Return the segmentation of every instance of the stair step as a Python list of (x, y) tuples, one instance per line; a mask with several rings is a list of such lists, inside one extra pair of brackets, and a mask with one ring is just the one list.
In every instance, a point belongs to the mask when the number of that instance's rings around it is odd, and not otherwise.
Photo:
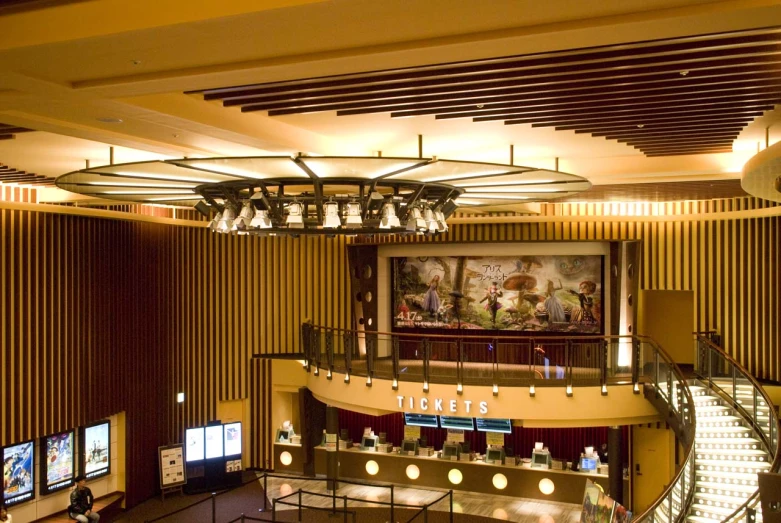
[(737, 480), (739, 484), (729, 483), (720, 483), (713, 481), (707, 481), (697, 480), (695, 483), (697, 495), (702, 492), (707, 494), (716, 493), (720, 490), (722, 491), (727, 490), (734, 492), (738, 492), (747, 496), (749, 496), (757, 490), (757, 485), (742, 484), (741, 481), (746, 481), (748, 484), (748, 480), (743, 480), (732, 477), (727, 478), (709, 478), (713, 480), (718, 479), (722, 479), (726, 481), (732, 481)]
[(731, 467), (726, 471), (711, 471), (699, 469), (695, 470), (695, 482), (713, 483), (719, 480), (730, 481), (736, 480), (740, 481), (740, 485), (744, 485), (742, 481), (746, 481), (745, 486), (756, 488), (757, 486), (757, 471), (751, 470), (746, 472), (744, 467), (744, 472), (739, 472), (740, 467), (736, 467), (737, 471), (731, 471)]
[[(730, 438), (734, 437), (745, 438), (751, 437), (751, 431), (746, 427), (738, 425), (739, 426), (728, 426), (724, 427), (716, 426), (701, 426), (699, 423), (696, 428), (696, 436), (698, 437), (706, 435), (716, 434), (717, 435), (714, 437)], [(713, 437), (715, 436), (704, 436), (707, 437)]]
[(767, 454), (764, 450), (758, 449), (702, 449), (697, 451), (696, 456), (698, 460), (702, 459), (707, 460), (725, 460), (739, 463), (748, 462), (763, 462), (767, 461)]
[(720, 518), (707, 518), (699, 516), (690, 515), (685, 519), (692, 523), (719, 523), (723, 520)]
[(696, 511), (700, 511), (700, 515), (709, 514), (716, 517), (720, 516), (723, 518), (733, 513), (741, 504), (737, 504), (733, 509), (732, 504), (728, 507), (696, 503), (692, 503), (691, 508), (694, 515), (698, 515)]
[(696, 460), (696, 471), (710, 472), (732, 471), (733, 467), (737, 472), (741, 472), (743, 468), (745, 473), (748, 473), (764, 471), (770, 467), (770, 464), (766, 461), (755, 461), (727, 462), (721, 460), (706, 460)]

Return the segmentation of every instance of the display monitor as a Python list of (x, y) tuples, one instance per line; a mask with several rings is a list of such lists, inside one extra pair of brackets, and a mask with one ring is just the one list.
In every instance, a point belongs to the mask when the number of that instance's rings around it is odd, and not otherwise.
[(406, 425), (426, 427), (433, 428), (438, 428), (438, 418), (436, 415), (432, 415), (412, 413), (404, 413), (405, 421)]
[(468, 417), (440, 416), (440, 424), (441, 428), (466, 430), (473, 431), (474, 429), (474, 418)]
[(581, 472), (595, 472), (597, 469), (597, 458), (587, 457), (583, 456), (580, 460), (580, 468), (579, 466)]
[(41, 438), (40, 446), (41, 460), (41, 473), (40, 490), (41, 494), (47, 494), (70, 487), (74, 483), (75, 471), (74, 451), (75, 445), (75, 430), (70, 430)]
[(281, 428), (283, 429), (278, 429), (276, 434), (275, 441), (281, 443), (290, 443), (291, 438), (294, 434), (293, 429), (287, 429)]
[(223, 425), (224, 433), (224, 453), (225, 457), (236, 456), (242, 454), (242, 427), (241, 422), (235, 422), (231, 423), (227, 423)]
[(186, 428), (185, 435), (185, 458), (186, 462), (193, 462), (205, 460), (205, 449), (204, 444), (205, 440), (204, 435), (204, 427)]
[(110, 474), (110, 465), (111, 461), (110, 450), (110, 422), (105, 420), (83, 427), (81, 431), (81, 443), (80, 450), (82, 458), (82, 465), (81, 470), (86, 479), (92, 479)]
[(531, 464), (531, 468), (544, 468), (549, 469), (551, 465), (551, 456), (549, 452), (538, 451), (534, 451), (532, 455)]
[(3, 448), (3, 489), (2, 500), (6, 507), (34, 499), (35, 495), (34, 460), (34, 441), (29, 441), (8, 446)]
[(378, 441), (378, 437), (376, 436), (365, 435), (362, 437), (361, 448), (363, 450), (375, 450), (377, 446)]
[(512, 434), (512, 425), (510, 419), (477, 418), (476, 421), (477, 430), (481, 432), (495, 432), (508, 434)]
[(207, 460), (221, 458), (224, 456), (224, 450), (223, 445), (224, 441), (223, 424), (217, 425), (205, 426), (205, 457)]
[(418, 444), (417, 440), (405, 440), (402, 442), (401, 451), (404, 453), (411, 453), (409, 452), (415, 453), (417, 452)]
[(442, 456), (445, 459), (458, 458), (459, 454), (459, 445), (456, 443), (446, 443), (443, 445)]
[(485, 458), (486, 462), (495, 463), (500, 463), (504, 464), (505, 456), (504, 450), (499, 448), (489, 448), (486, 452)]

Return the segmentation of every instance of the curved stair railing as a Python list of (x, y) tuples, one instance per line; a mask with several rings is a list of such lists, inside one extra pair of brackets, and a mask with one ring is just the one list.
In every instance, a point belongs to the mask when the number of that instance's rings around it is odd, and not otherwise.
[[(758, 381), (752, 376), (736, 361), (715, 344), (707, 334), (697, 336), (697, 348), (695, 373), (701, 383), (742, 418), (745, 427), (753, 436), (761, 445), (769, 458), (769, 466), (755, 469), (778, 473), (781, 464), (781, 454), (779, 447), (779, 419), (772, 402)], [(758, 488), (738, 507), (732, 513), (721, 519), (722, 523), (752, 523), (762, 520)], [(698, 518), (689, 516), (693, 522)], [(729, 472), (735, 477), (735, 470)], [(756, 480), (752, 484), (756, 488)]]
[(318, 375), (322, 370), (330, 380), (335, 372), (341, 374), (347, 382), (353, 377), (364, 377), (368, 386), (374, 378), (391, 380), (394, 388), (399, 381), (430, 383), (451, 383), (459, 387), (466, 384), (520, 387), (527, 386), (531, 395), (535, 386), (559, 386), (563, 387), (602, 386), (604, 391), (609, 384), (632, 384), (636, 392), (642, 392), (663, 413), (685, 449), (683, 462), (670, 483), (652, 504), (631, 521), (677, 523), (684, 519), (693, 496), (695, 475), (694, 456), (696, 427), (695, 404), (685, 376), (672, 358), (650, 338), (637, 336), (549, 336), (512, 335), (497, 337), (474, 335), (465, 331), (452, 335), (353, 331), (304, 323), (301, 330), (305, 369)]

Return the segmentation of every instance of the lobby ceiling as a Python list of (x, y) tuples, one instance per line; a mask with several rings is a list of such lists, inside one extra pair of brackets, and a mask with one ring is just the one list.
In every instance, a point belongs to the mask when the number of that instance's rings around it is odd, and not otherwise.
[[(491, 0), (479, 3), (463, 1), (282, 0), (211, 2), (197, 8), (188, 2), (102, 0), (45, 4), (52, 6), (0, 15), (0, 123), (15, 138), (0, 140), (0, 162), (47, 178), (108, 162), (110, 145), (116, 162), (194, 157), (290, 154), (416, 156), (421, 135), (424, 155), (450, 159), (499, 162), (558, 169), (588, 178), (596, 186), (580, 200), (674, 199), (707, 198), (743, 194), (737, 183), (744, 162), (781, 136), (776, 106), (781, 94), (781, 4), (762, 0), (635, 0), (591, 2)], [(653, 186), (670, 181), (663, 190)]]

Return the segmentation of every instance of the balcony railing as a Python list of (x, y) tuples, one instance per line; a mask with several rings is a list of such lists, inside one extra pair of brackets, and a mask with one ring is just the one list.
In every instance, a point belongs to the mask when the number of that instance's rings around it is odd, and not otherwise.
[[(736, 361), (715, 344), (709, 334), (697, 335), (697, 358), (695, 371), (700, 379), (738, 411), (749, 424), (755, 436), (761, 441), (769, 455), (771, 461), (770, 472), (778, 472), (781, 467), (781, 453), (779, 447), (779, 419), (772, 402), (760, 384)], [(752, 522), (756, 520), (756, 512), (760, 510), (758, 490), (729, 516), (723, 520), (725, 523)]]
[(611, 384), (632, 384), (636, 393), (642, 391), (668, 414), (667, 419), (685, 450), (683, 462), (671, 482), (651, 506), (634, 518), (632, 522), (679, 522), (685, 517), (694, 491), (694, 463), (695, 405), (684, 376), (672, 359), (650, 338), (635, 336), (485, 336), (460, 333), (453, 335), (435, 335), (354, 331), (306, 324), (301, 329), (306, 369), (313, 373), (343, 374), (347, 380), (352, 376), (366, 377), (368, 385), (374, 378), (390, 380), (395, 383), (402, 381), (464, 385), (487, 385), (531, 388), (539, 386), (602, 386), (604, 391)]

